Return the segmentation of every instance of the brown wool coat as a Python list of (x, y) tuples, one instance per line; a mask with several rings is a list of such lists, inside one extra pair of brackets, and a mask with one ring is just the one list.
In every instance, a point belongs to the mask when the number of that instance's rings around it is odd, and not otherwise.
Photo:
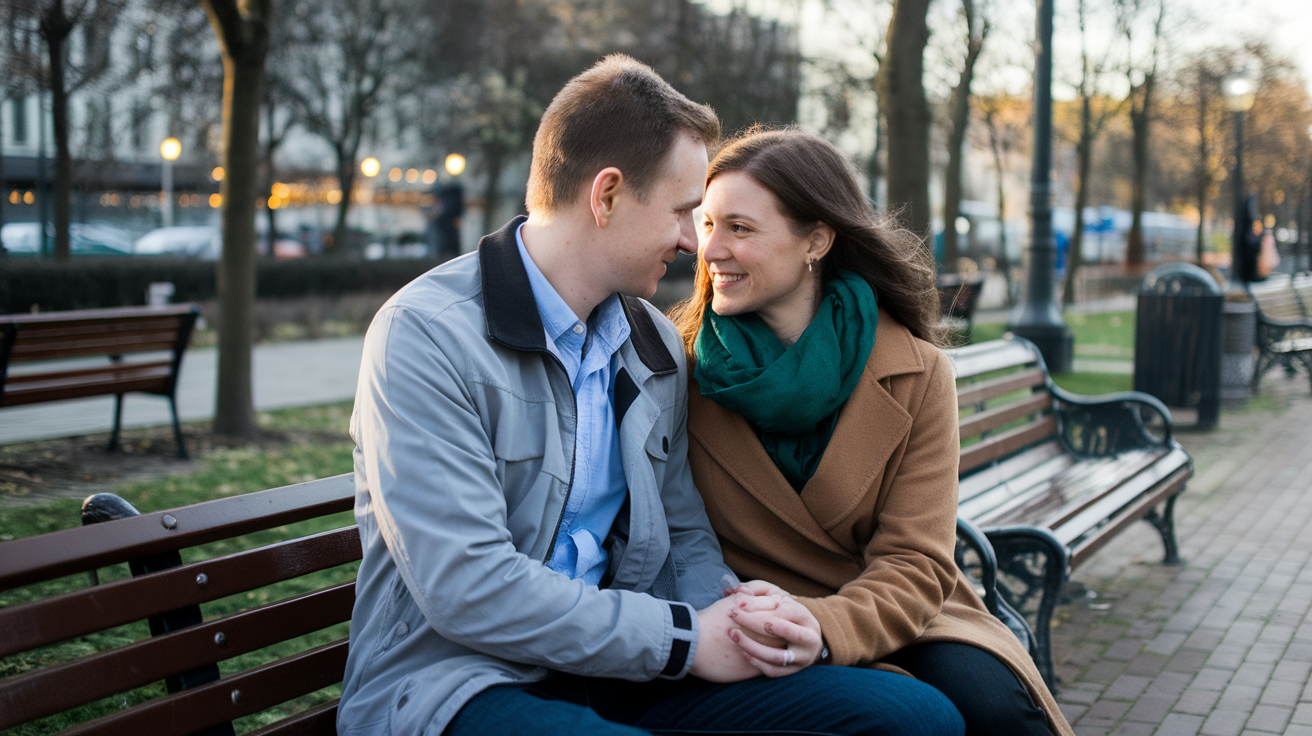
[(728, 564), (744, 579), (764, 579), (792, 592), (818, 619), (835, 665), (880, 666), (878, 660), (914, 642), (955, 641), (976, 645), (1000, 658), (1024, 682), (1034, 700), (1047, 714), (1054, 734), (1073, 734), (1020, 641), (986, 607), (954, 562), (959, 444), (955, 382), (949, 360), (940, 350), (918, 339), (881, 309), (875, 345), (860, 382), (842, 409), (832, 438), (816, 472), (799, 495), (782, 476), (743, 417), (703, 397), (694, 385), (689, 394), (689, 460)]

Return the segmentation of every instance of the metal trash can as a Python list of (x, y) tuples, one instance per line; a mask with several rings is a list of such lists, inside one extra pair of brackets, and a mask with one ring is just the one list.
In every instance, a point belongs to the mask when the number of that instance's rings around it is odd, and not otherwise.
[(1254, 352), (1256, 348), (1257, 306), (1240, 291), (1235, 299), (1227, 299), (1224, 304), (1223, 323), (1221, 334), (1222, 346), (1222, 361), (1221, 398), (1226, 401), (1241, 401), (1250, 397), (1255, 363)]
[(1219, 415), (1221, 392), (1223, 295), (1216, 281), (1204, 270), (1192, 264), (1176, 263), (1157, 267), (1142, 280), (1138, 294), (1134, 367), (1134, 389), (1152, 394), (1169, 406), (1198, 408), (1198, 427), (1216, 427)]

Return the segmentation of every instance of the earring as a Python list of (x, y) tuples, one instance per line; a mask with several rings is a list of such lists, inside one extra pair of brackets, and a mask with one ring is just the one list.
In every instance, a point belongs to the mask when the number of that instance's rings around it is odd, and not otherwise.
[(807, 261), (808, 268), (808, 272), (813, 272), (813, 264), (814, 262), (810, 260)]

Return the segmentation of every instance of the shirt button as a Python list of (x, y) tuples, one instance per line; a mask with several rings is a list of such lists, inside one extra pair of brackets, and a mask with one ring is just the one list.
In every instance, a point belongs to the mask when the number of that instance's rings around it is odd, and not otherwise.
[(409, 631), (409, 627), (406, 622), (402, 621), (397, 624), (395, 628), (395, 636), (398, 638), (403, 637), (407, 635)]
[(584, 325), (580, 324), (576, 324), (573, 328), (573, 333), (581, 335), (586, 331)]

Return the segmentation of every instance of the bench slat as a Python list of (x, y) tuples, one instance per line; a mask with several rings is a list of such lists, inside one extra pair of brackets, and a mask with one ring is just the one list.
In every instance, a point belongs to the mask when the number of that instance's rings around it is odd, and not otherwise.
[(167, 696), (74, 727), (63, 732), (67, 736), (94, 734), (101, 736), (138, 736), (145, 733), (154, 736), (181, 736), (261, 711), (341, 681), (347, 655), (347, 640), (343, 640), (211, 683)]
[[(0, 591), (134, 559), (159, 552), (207, 543), (353, 508), (355, 491), (353, 473), (231, 497), (160, 512), (0, 543)], [(173, 520), (172, 529), (167, 526), (166, 516)]]
[(1104, 524), (1096, 528), (1096, 533), (1076, 541), (1071, 550), (1071, 567), (1080, 565), (1101, 548), (1118, 532), (1126, 526), (1144, 517), (1147, 510), (1175, 494), (1181, 492), (1192, 474), (1192, 468), (1186, 466), (1177, 470), (1155, 489), (1121, 510)]
[(248, 736), (337, 736), (336, 723), (339, 699), (328, 702), (302, 712), (248, 734)]
[[(0, 609), (0, 631), (7, 632), (0, 640), (0, 657), (135, 621), (191, 604), (198, 604), (361, 559), (361, 550), (357, 528), (352, 526), (119, 581), (32, 602)], [(208, 580), (202, 588), (197, 582), (197, 576), (203, 572)], [(103, 522), (102, 526), (120, 522)]]
[(981, 523), (988, 525), (1027, 525), (1044, 527), (1054, 531), (1111, 491), (1160, 459), (1164, 452), (1150, 452), (1138, 451), (1111, 458), (1073, 462), (1062, 472), (1041, 479), (1035, 478), (1024, 489), (1023, 503), (1018, 503), (1019, 499), (1001, 504), (981, 516)]
[(119, 338), (115, 336), (88, 337), (74, 340), (66, 338), (60, 340), (32, 343), (20, 331), (11, 351), (10, 362), (15, 363), (114, 354), (124, 354), (174, 350), (178, 341), (178, 326), (166, 332), (156, 331), (146, 334)]
[(171, 363), (156, 364), (113, 365), (73, 372), (79, 375), (49, 374), (10, 377), (6, 382), (0, 404), (7, 407), (35, 403), (100, 395), (137, 392), (170, 394), (173, 383)]
[(1188, 457), (1183, 450), (1173, 450), (1136, 474), (1118, 487), (1085, 507), (1077, 515), (1067, 516), (1062, 524), (1048, 526), (1061, 541), (1069, 546), (1083, 535), (1117, 513), (1118, 509), (1128, 506), (1135, 498), (1180, 469), (1188, 466)]
[(1037, 392), (1022, 400), (997, 407), (961, 419), (959, 426), (960, 436), (963, 440), (979, 435), (1002, 426), (1014, 420), (1050, 409), (1052, 405), (1052, 396), (1045, 390)]
[[(349, 620), (354, 602), (354, 582), (315, 592), (145, 640), (130, 645), (0, 681), (0, 729), (27, 722), (154, 682), (198, 667), (244, 654)], [(217, 646), (215, 636), (222, 633), (225, 644)]]
[(990, 438), (961, 451), (959, 472), (965, 472), (990, 462), (1004, 457), (1025, 447), (1036, 443), (1056, 433), (1056, 421), (1054, 415), (1049, 414), (1023, 425)]
[(963, 347), (949, 353), (956, 377), (960, 379), (972, 377), (1003, 369), (1035, 364), (1037, 360), (1035, 353), (1024, 343), (1008, 341), (993, 341)]
[(1045, 376), (1043, 371), (1037, 367), (1017, 373), (958, 386), (958, 407), (962, 408), (987, 401), (993, 398), (1015, 391), (1045, 384)]
[(21, 326), (34, 325), (50, 322), (64, 322), (78, 320), (97, 321), (113, 321), (137, 318), (156, 318), (162, 316), (190, 314), (198, 311), (197, 306), (188, 304), (153, 307), (129, 307), (48, 312), (32, 314), (20, 314), (0, 315), (0, 325), (13, 324)]
[[(959, 482), (959, 504), (964, 505), (976, 496), (1002, 484), (1056, 457), (1069, 457), (1058, 439), (1054, 438), (998, 463), (961, 478)], [(960, 515), (973, 520), (973, 514), (963, 511)]]
[[(1041, 489), (1047, 488), (1053, 480), (1069, 469), (1075, 462), (1068, 453), (1061, 452), (1054, 455), (1048, 455), (1046, 461), (1034, 463), (1029, 467), (1006, 475), (996, 484), (979, 492), (973, 498), (961, 502), (958, 514), (978, 524), (988, 524), (992, 518), (1003, 513), (1019, 500), (1031, 498)], [(1040, 458), (1045, 456), (1028, 452), (1016, 457)]]

